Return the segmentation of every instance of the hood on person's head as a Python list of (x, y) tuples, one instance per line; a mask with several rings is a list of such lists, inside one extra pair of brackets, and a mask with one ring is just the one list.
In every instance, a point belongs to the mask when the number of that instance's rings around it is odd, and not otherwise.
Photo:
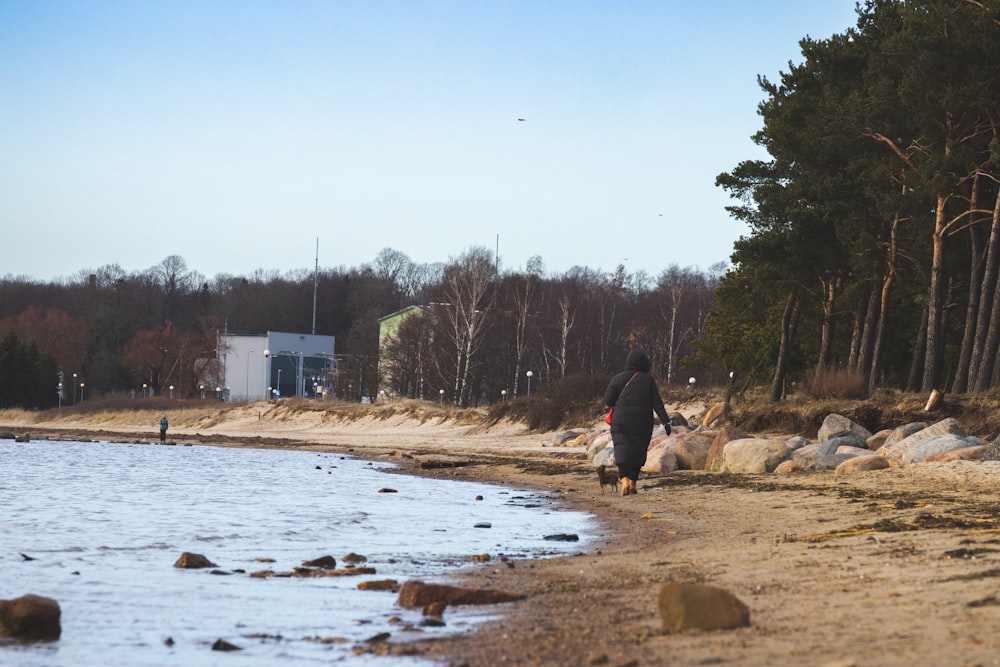
[(647, 355), (642, 350), (633, 350), (628, 353), (626, 364), (626, 370), (637, 370), (645, 373), (649, 373), (651, 367), (651, 363)]

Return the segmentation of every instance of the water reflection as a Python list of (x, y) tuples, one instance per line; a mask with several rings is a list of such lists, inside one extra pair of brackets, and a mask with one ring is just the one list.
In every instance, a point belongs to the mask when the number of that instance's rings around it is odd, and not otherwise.
[[(210, 651), (211, 644), (220, 637), (242, 647), (239, 664), (285, 664), (341, 661), (364, 665), (370, 658), (352, 655), (351, 645), (386, 631), (399, 639), (404, 623), (419, 624), (419, 613), (397, 608), (395, 593), (357, 590), (360, 580), (440, 576), (479, 552), (520, 558), (579, 551), (586, 545), (590, 523), (586, 515), (560, 510), (544, 495), (467, 482), (432, 480), (380, 472), (384, 465), (313, 452), (42, 441), (30, 443), (0, 442), (0, 500), (5, 524), (0, 539), (0, 598), (9, 599), (29, 592), (57, 599), (62, 607), (63, 639), (51, 645), (0, 648), (0, 663), (26, 666), (135, 665), (232, 665), (232, 655)], [(289, 571), (307, 560), (330, 554), (340, 561), (350, 552), (365, 555), (378, 574), (361, 577), (255, 579), (248, 574), (258, 570)], [(227, 576), (171, 567), (182, 551), (203, 553)], [(583, 543), (556, 543), (542, 539), (551, 533), (578, 533)], [(449, 614), (447, 628), (421, 630), (425, 633), (462, 631), (461, 614)], [(379, 658), (379, 664), (427, 664), (422, 661)], [(336, 638), (344, 643), (319, 643), (304, 638)]]

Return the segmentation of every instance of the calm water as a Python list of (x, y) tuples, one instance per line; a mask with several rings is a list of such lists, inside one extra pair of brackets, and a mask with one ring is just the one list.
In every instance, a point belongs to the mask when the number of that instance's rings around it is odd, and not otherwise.
[[(398, 608), (396, 593), (357, 590), (359, 580), (427, 578), (438, 580), (479, 552), (521, 558), (578, 552), (594, 537), (588, 515), (562, 510), (546, 495), (475, 483), (429, 479), (386, 473), (390, 466), (313, 452), (49, 441), (20, 444), (0, 441), (0, 600), (31, 593), (55, 598), (62, 608), (62, 638), (57, 642), (26, 647), (0, 646), (0, 665), (60, 667), (91, 665), (270, 665), (329, 664), (430, 665), (417, 659), (355, 656), (350, 647), (384, 631), (399, 639), (471, 630), (458, 609), (445, 613), (446, 627), (407, 632), (392, 616), (417, 626), (421, 612)], [(378, 574), (359, 577), (254, 579), (245, 574), (213, 575), (207, 570), (180, 570), (171, 566), (184, 550), (204, 554), (223, 571), (290, 570), (309, 559), (331, 554), (340, 562), (350, 551), (366, 556)], [(218, 637), (244, 648), (242, 652), (226, 653), (209, 650)], [(551, 542), (542, 538), (555, 533), (578, 533), (580, 543)], [(305, 640), (317, 637), (345, 637), (347, 643), (330, 645)]]

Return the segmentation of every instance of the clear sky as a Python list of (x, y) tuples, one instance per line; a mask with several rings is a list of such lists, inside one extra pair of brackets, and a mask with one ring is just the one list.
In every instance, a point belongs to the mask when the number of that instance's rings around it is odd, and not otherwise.
[(729, 201), (713, 180), (743, 160), (764, 157), (750, 136), (760, 128), (758, 74), (774, 78), (800, 57), (801, 37), (825, 38), (856, 25), (855, 0), (598, 0), (268, 0), (2, 0), (0, 9), (0, 274), (47, 280), (110, 264), (138, 272), (176, 254), (205, 276), (313, 268), (318, 238), (320, 267), (354, 267), (371, 262), (384, 246), (402, 251), (417, 263), (448, 261), (474, 245), (499, 251), (503, 268), (522, 269), (537, 254), (551, 275), (578, 265), (611, 272), (618, 264), (656, 276), (671, 264), (702, 269), (728, 260), (733, 243), (746, 229), (724, 210)]

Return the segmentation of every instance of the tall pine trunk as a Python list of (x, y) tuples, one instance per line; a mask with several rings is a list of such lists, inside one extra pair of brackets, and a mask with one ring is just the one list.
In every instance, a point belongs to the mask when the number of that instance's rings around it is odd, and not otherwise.
[(798, 298), (797, 289), (793, 288), (788, 294), (781, 318), (780, 345), (775, 371), (769, 394), (770, 402), (777, 402), (782, 398), (789, 353), (794, 335)]
[[(970, 361), (968, 389), (972, 391), (983, 391), (988, 387), (996, 352), (996, 338), (1000, 317), (1000, 294), (996, 288), (1000, 266), (1000, 196), (997, 196), (994, 205), (989, 239), (987, 244), (985, 262), (980, 293), (980, 307), (978, 312)], [(986, 350), (992, 350), (992, 354), (988, 355)]]
[(932, 236), (932, 253), (930, 273), (930, 282), (928, 290), (927, 321), (925, 332), (925, 348), (922, 381), (919, 388), (924, 392), (928, 392), (936, 388), (940, 380), (943, 343), (942, 316), (942, 292), (944, 273), (944, 247), (946, 224), (946, 196), (939, 194), (936, 200), (935, 224)]

